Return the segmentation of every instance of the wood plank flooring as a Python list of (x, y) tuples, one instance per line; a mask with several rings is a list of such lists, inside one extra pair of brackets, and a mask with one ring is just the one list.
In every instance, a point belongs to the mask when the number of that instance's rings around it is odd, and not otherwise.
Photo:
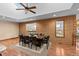
[[(79, 54), (79, 42), (77, 42), (77, 46), (76, 47), (71, 45), (67, 45), (57, 44), (52, 44), (52, 45), (48, 50), (48, 56), (78, 56)], [(16, 49), (12, 48), (9, 47), (16, 44), (19, 42), (19, 38), (14, 38), (16, 39), (11, 39), (0, 41), (0, 44), (2, 44), (6, 46), (8, 48), (4, 51), (3, 51), (2, 55), (3, 53), (3, 56), (7, 55), (5, 56), (19, 56), (19, 55), (23, 56), (27, 56), (29, 55), (25, 53)]]

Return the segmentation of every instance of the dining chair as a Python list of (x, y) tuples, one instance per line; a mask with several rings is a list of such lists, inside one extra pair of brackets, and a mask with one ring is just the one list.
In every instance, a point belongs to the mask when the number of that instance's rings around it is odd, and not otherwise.
[(31, 36), (30, 39), (30, 45), (32, 50), (32, 47), (36, 41), (35, 42), (36, 38), (36, 37)]
[(23, 35), (19, 35), (19, 46), (21, 42), (22, 44), (23, 46), (23, 39), (24, 39)]
[(42, 45), (42, 40), (38, 39), (40, 38), (35, 38), (32, 43), (32, 45), (34, 45), (37, 51), (38, 46), (40, 49)]
[(50, 37), (49, 36), (45, 36), (43, 40), (43, 44), (46, 44), (47, 45), (47, 49), (48, 49), (49, 43), (49, 39)]
[(23, 42), (25, 46), (27, 44), (29, 48), (30, 46), (29, 47), (30, 41), (29, 36), (24, 36)]

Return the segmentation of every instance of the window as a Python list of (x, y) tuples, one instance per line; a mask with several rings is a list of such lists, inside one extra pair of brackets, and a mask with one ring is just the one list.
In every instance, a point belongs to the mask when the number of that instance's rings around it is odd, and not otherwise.
[(78, 37), (79, 35), (79, 19), (77, 22), (76, 34)]
[(64, 37), (64, 21), (56, 21), (56, 37)]
[(30, 24), (26, 24), (26, 30), (31, 34), (35, 34), (36, 32), (36, 23), (28, 23)]

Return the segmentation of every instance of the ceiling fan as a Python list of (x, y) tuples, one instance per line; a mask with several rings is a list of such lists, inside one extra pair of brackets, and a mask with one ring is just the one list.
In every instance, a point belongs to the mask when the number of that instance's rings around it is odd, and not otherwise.
[(24, 7), (25, 8), (15, 9), (18, 10), (23, 10), (32, 12), (33, 14), (37, 13), (34, 11), (30, 9), (36, 9), (36, 6), (29, 7), (27, 2), (27, 6), (26, 7), (23, 3), (19, 3), (20, 5)]

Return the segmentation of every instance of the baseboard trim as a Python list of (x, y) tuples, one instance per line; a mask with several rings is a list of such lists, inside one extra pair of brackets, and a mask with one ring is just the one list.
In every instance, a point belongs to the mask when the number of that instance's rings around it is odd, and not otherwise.
[(19, 38), (19, 36), (16, 37), (8, 38), (0, 40), (1, 41), (13, 39)]

